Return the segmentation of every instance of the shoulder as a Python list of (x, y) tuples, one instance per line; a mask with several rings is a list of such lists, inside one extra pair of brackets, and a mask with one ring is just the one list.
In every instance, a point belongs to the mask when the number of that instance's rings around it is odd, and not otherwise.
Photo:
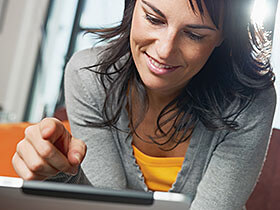
[[(82, 98), (90, 104), (94, 104), (104, 98), (104, 89), (99, 79), (98, 74), (94, 72), (99, 67), (91, 67), (99, 63), (99, 58), (104, 48), (105, 47), (95, 47), (97, 48), (92, 48), (80, 51), (75, 53), (71, 58), (67, 64), (65, 69), (64, 86), (65, 90), (66, 102), (73, 103), (73, 99), (78, 98), (81, 102)], [(66, 99), (73, 98), (70, 100)]]
[(262, 118), (263, 120), (267, 119), (271, 120), (273, 117), (275, 111), (276, 103), (276, 92), (273, 84), (272, 86), (266, 89), (259, 91), (256, 96), (246, 110), (244, 110), (243, 115), (242, 113), (243, 118), (252, 118), (256, 119), (257, 118), (261, 119)]
[[(249, 145), (259, 144), (260, 141), (264, 143), (268, 142), (272, 126), (273, 119), (275, 111), (276, 103), (276, 93), (273, 85), (270, 87), (259, 91), (253, 99), (245, 108), (241, 110), (237, 110), (238, 104), (241, 102), (236, 100), (232, 102), (231, 106), (228, 108), (227, 113), (230, 116), (229, 121), (233, 120), (237, 126), (237, 129), (233, 130), (227, 130), (223, 131), (225, 135), (230, 134), (227, 139), (230, 139), (229, 136), (233, 137), (241, 141), (235, 141), (248, 146)], [(229, 114), (234, 113), (231, 115)], [(223, 141), (223, 139), (220, 140)]]
[(272, 86), (266, 89), (260, 91), (256, 97), (253, 103), (257, 105), (261, 105), (274, 107), (276, 103), (276, 93), (274, 85), (272, 85)]
[[(239, 106), (241, 102), (241, 99), (235, 99), (226, 110), (225, 115), (228, 116), (232, 116), (228, 119), (236, 121), (239, 125), (240, 126), (248, 124), (250, 122), (255, 122), (262, 119), (266, 119), (270, 120), (273, 119), (274, 111), (275, 113), (276, 101), (276, 92), (273, 84), (272, 86), (262, 90), (258, 90), (258, 91), (255, 95), (251, 101), (248, 101), (248, 105), (243, 109), (239, 110)], [(243, 100), (248, 100), (244, 98), (243, 98)]]
[[(96, 47), (90, 48), (76, 52), (77, 53), (74, 53), (70, 59), (67, 64), (67, 67), (71, 66), (71, 69), (79, 70), (79, 69), (91, 66), (97, 64), (101, 55), (101, 54), (105, 48), (104, 46), (99, 46), (101, 47)], [(68, 69), (70, 68), (65, 68)]]
[(95, 65), (99, 63), (102, 55), (102, 53), (105, 49), (105, 46), (100, 46), (79, 51), (73, 54), (66, 66), (65, 73), (65, 82), (77, 83), (81, 85), (97, 85), (98, 80), (97, 73), (94, 72), (98, 70), (99, 69)]
[[(235, 138), (235, 142), (239, 142), (241, 144), (245, 147), (255, 147), (255, 145), (263, 145), (263, 149), (267, 147), (265, 146), (269, 141), (269, 137), (271, 132), (273, 119), (275, 111), (276, 103), (276, 94), (274, 86), (269, 87), (269, 88), (259, 91), (255, 98), (251, 102), (249, 105), (236, 116), (231, 116), (235, 119), (238, 126), (237, 130), (229, 131), (228, 139), (233, 138)], [(233, 103), (233, 106), (236, 105), (236, 103)]]

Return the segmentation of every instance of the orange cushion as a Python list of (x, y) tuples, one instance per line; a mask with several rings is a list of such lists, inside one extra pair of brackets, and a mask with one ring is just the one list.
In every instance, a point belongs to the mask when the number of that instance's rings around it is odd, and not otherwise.
[[(21, 123), (0, 124), (0, 176), (5, 176), (18, 177), (18, 176), (14, 170), (11, 162), (13, 155), (15, 152), (17, 143), (23, 139), (24, 137), (24, 131), (28, 126), (32, 125), (31, 123), (23, 122)], [(63, 123), (67, 130), (70, 131), (70, 126), (68, 121), (64, 121)]]

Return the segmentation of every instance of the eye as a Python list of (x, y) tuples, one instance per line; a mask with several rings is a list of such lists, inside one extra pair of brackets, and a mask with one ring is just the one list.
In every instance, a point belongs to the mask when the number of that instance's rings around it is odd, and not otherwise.
[(146, 14), (145, 17), (151, 24), (156, 25), (164, 24), (164, 22), (163, 21), (148, 14)]
[(187, 36), (188, 37), (192, 40), (196, 41), (200, 41), (206, 36), (196, 34), (192, 32), (188, 31), (185, 32)]

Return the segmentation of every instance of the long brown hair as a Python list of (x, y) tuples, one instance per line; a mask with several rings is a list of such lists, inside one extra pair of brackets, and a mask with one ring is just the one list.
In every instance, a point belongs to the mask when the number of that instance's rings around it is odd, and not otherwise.
[[(195, 75), (181, 93), (165, 107), (161, 111), (157, 119), (157, 129), (154, 136), (147, 136), (150, 140), (159, 145), (165, 145), (172, 141), (176, 144), (167, 150), (171, 150), (181, 143), (187, 140), (190, 135), (188, 131), (195, 127), (198, 121), (202, 122), (207, 129), (212, 130), (219, 130), (223, 129), (234, 130), (238, 129), (237, 116), (248, 107), (260, 91), (269, 87), (273, 84), (274, 76), (269, 60), (270, 56), (270, 47), (269, 40), (265, 33), (259, 28), (252, 24), (250, 17), (249, 10), (252, 0), (238, 0), (226, 1), (208, 0), (204, 2), (213, 22), (218, 29), (222, 7), (224, 12), (223, 22), (224, 40), (220, 47), (216, 48), (211, 55), (206, 64), (197, 75)], [(132, 119), (133, 115), (131, 87), (135, 90), (139, 99), (142, 103), (142, 111), (139, 115), (144, 116), (149, 103), (144, 85), (137, 71), (131, 54), (129, 40), (133, 10), (135, 5), (135, 0), (131, 0), (125, 9), (123, 19), (119, 25), (112, 28), (90, 30), (102, 40), (110, 42), (102, 53), (101, 59), (98, 64), (85, 68), (100, 75), (101, 82), (106, 92), (106, 97), (104, 101), (103, 111), (104, 123), (90, 123), (94, 126), (100, 127), (107, 126), (118, 129), (115, 124), (119, 119), (123, 107), (127, 107), (129, 114), (131, 131), (130, 135), (134, 133), (142, 118), (135, 124)], [(202, 0), (188, 0), (192, 6), (193, 12), (198, 12), (203, 16)], [(162, 129), (169, 121), (173, 122), (170, 129), (166, 132)], [(235, 108), (231, 110), (226, 110), (233, 101), (237, 102)], [(168, 140), (163, 143), (156, 140), (161, 137), (168, 137)], [(199, 11), (195, 11), (194, 2), (198, 5)]]

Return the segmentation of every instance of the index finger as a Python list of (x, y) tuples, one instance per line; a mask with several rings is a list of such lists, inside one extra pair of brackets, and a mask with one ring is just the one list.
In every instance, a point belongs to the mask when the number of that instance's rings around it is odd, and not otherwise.
[(68, 131), (65, 128), (61, 121), (60, 121), (55, 118), (44, 118), (39, 124), (39, 126), (42, 138), (49, 141), (54, 144), (57, 140), (62, 138), (65, 137)]
[(39, 127), (39, 125), (35, 125), (28, 128), (26, 132), (26, 136), (25, 139), (30, 142), (35, 150), (43, 160), (44, 160), (54, 168), (58, 170), (59, 171), (63, 171), (65, 172), (70, 171), (70, 174), (73, 167), (69, 162), (66, 156), (53, 144), (50, 141), (42, 139)]

